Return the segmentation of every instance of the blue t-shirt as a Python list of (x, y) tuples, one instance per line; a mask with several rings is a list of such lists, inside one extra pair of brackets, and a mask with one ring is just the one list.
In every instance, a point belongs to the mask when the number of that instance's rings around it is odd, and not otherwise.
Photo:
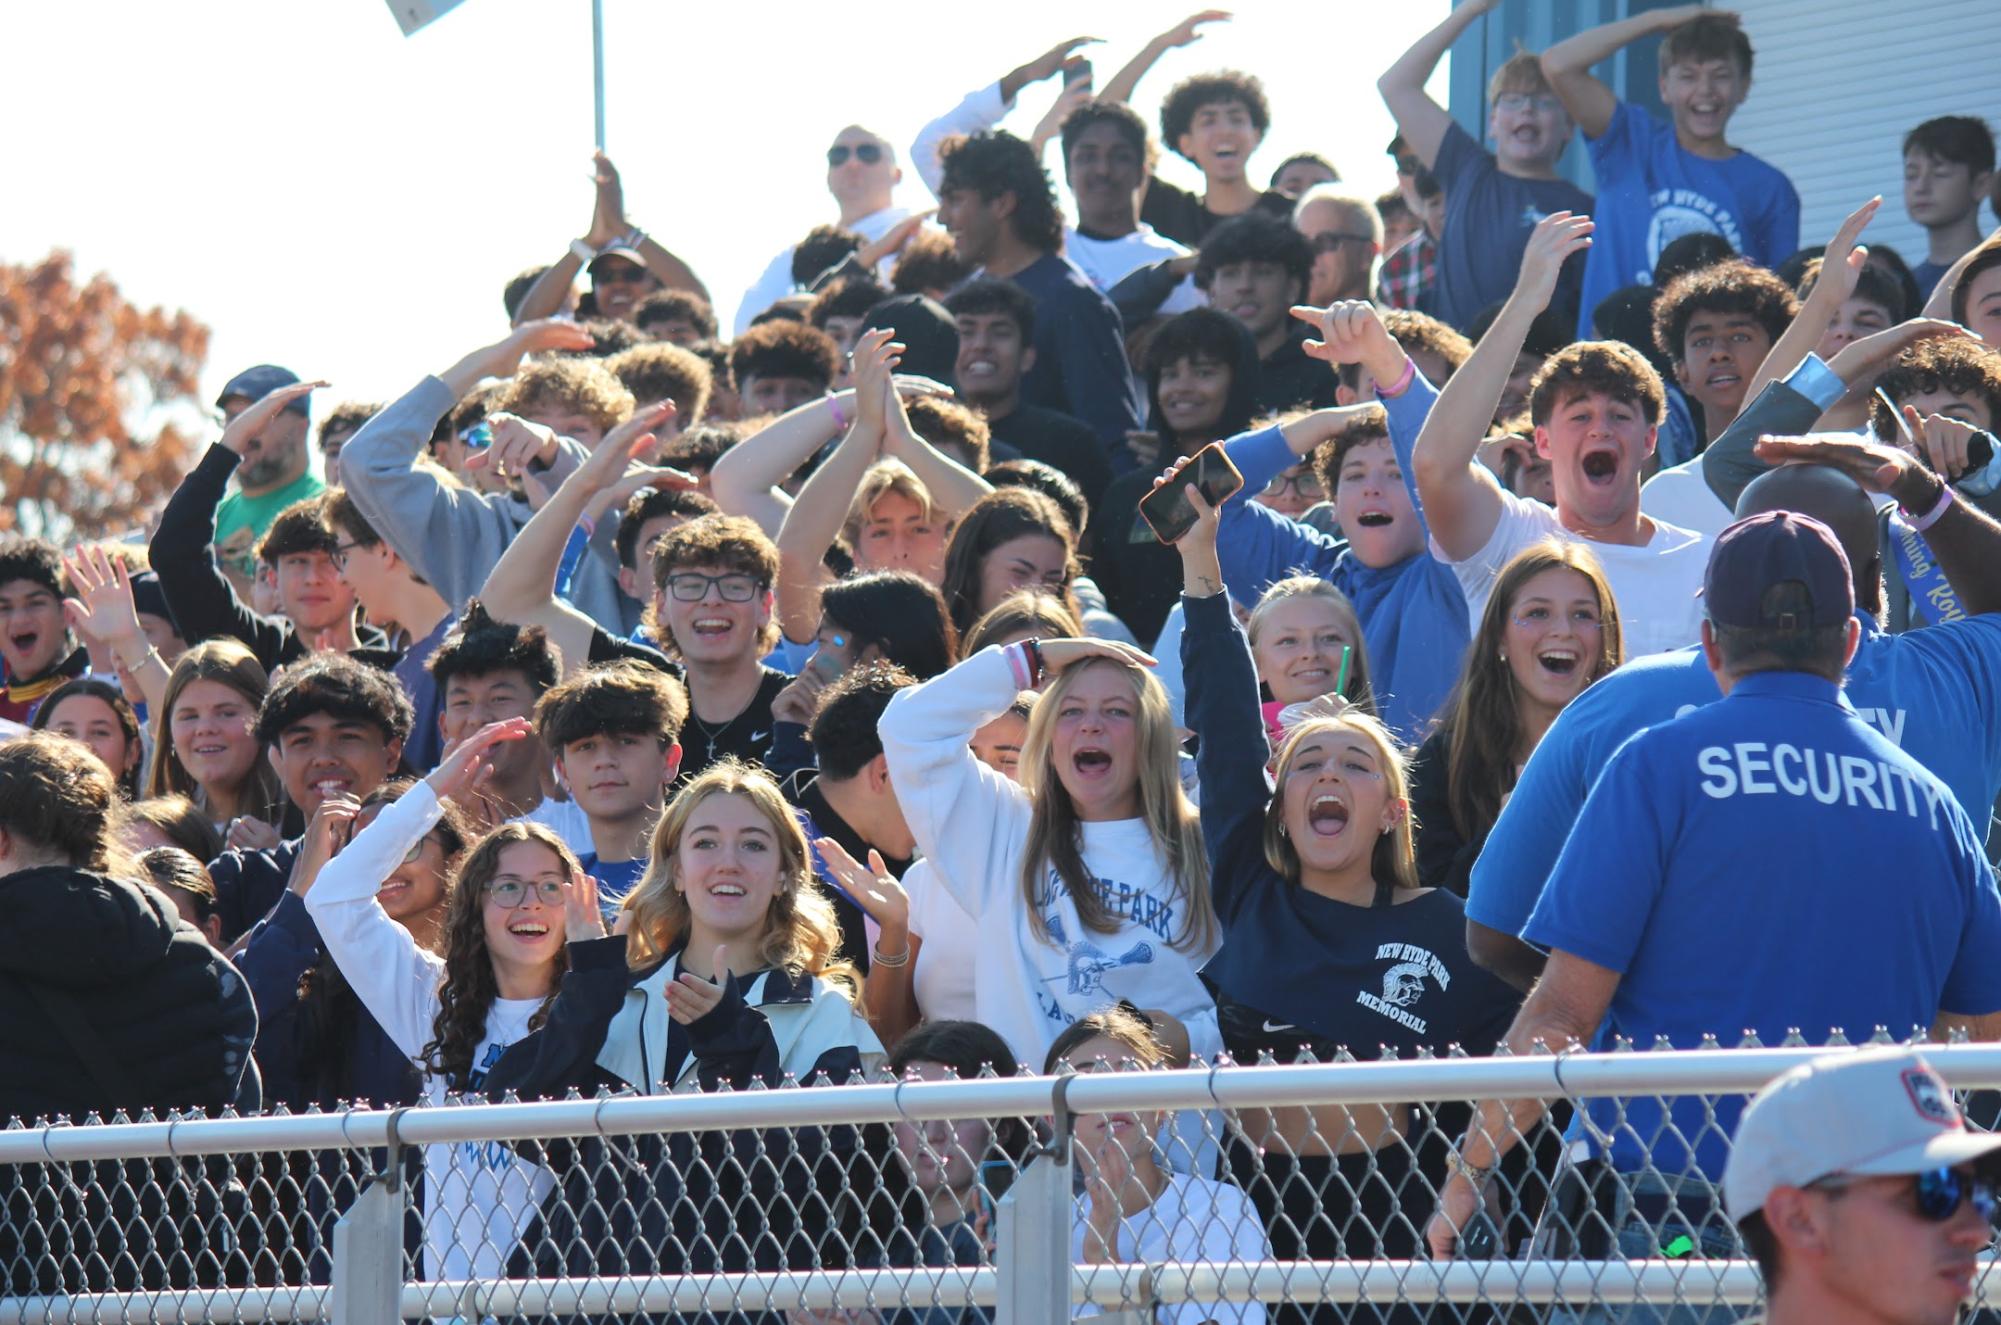
[(1912, 267), (1911, 274), (1917, 285), (1921, 299), (1928, 300), (1936, 288), (1938, 283), (1950, 268), (1950, 263), (1938, 263), (1928, 260)]
[[(1593, 791), (1526, 928), (1526, 939), (1621, 973), (1610, 1007), (1610, 1030), (1643, 1046), (1663, 1036), (1677, 1048), (1696, 1048), (1707, 1033), (1732, 1044), (1747, 1030), (1774, 1045), (1795, 1028), (1815, 1045), (1838, 1029), (1860, 1041), (1882, 1026), (1898, 1039), (1928, 1030), (1942, 1010), (1981, 1016), (2001, 1009), (2001, 899), (1972, 823), (1941, 781), (1855, 715), (1834, 683), (1802, 672), (1768, 672), (1745, 677), (1723, 700), (1641, 733), (1615, 754)], [(1657, 1097), (1591, 1101), (1591, 1135), (1622, 1171), (1651, 1160), (1666, 1174), (1686, 1172), (1691, 1156), (1711, 1180), (1719, 1179), (1743, 1099), (1676, 1098), (1665, 1130)]]
[[(1495, 157), (1454, 121), (1446, 131), (1432, 169), (1446, 193), (1446, 220), (1438, 251), (1435, 295), (1438, 317), (1464, 331), (1484, 310), (1508, 297), (1516, 281), (1527, 240), (1535, 225), (1551, 213), (1562, 210), (1591, 214), (1593, 197), (1566, 179), (1530, 180), (1503, 174)], [(1551, 307), (1563, 308), (1575, 304), (1581, 284), (1583, 257), (1576, 254), (1565, 266)]]
[(598, 881), (600, 906), (608, 925), (614, 921), (624, 899), (637, 885), (644, 873), (649, 860), (643, 857), (617, 862), (601, 862), (594, 852), (580, 858), (580, 864), (584, 872)]
[[(1588, 688), (1564, 710), (1537, 746), (1474, 866), (1467, 908), (1469, 920), (1511, 935), (1520, 934), (1599, 773), (1620, 746), (1637, 732), (1717, 701), (1720, 693), (1698, 647), (1634, 660)], [(1860, 717), (1940, 779), (1976, 822), (1984, 822), (2001, 788), (2001, 709), (1992, 679), (2001, 675), (2001, 614), (1992, 614), (1896, 635), (1883, 634), (1867, 616), (1858, 616), (1864, 632), (1848, 674), (1844, 693)]]
[(1615, 290), (1635, 284), (1651, 284), (1654, 266), (1665, 245), (1686, 233), (1721, 233), (1741, 255), (1770, 269), (1798, 249), (1800, 202), (1791, 181), (1774, 167), (1746, 151), (1718, 161), (1696, 156), (1680, 147), (1673, 125), (1622, 101), (1603, 135), (1588, 141), (1598, 187), (1596, 228), (1586, 262), (1579, 318), (1580, 337), (1590, 336), (1590, 311)]

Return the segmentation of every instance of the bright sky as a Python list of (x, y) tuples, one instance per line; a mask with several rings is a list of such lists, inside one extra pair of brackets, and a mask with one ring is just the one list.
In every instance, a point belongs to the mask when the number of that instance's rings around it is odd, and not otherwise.
[[(500, 291), (520, 268), (557, 259), (591, 219), (592, 61), (588, 0), (470, 0), (406, 40), (383, 0), (204, 0), (198, 7), (145, 0), (69, 0), (9, 7), (9, 48), (26, 54), (8, 70), (9, 103), (47, 116), (10, 134), (0, 260), (22, 263), (68, 247), (83, 273), (107, 272), (133, 301), (183, 307), (214, 329), (204, 395), (242, 368), (266, 360), (333, 383), (332, 399), (390, 398), (506, 330)], [(999, 6), (944, 4), (884, 10), (786, 0), (714, 4), (606, 0), (608, 149), (624, 176), (629, 215), (698, 269), (726, 326), (740, 296), (776, 251), (837, 214), (824, 188), (824, 148), (843, 124), (858, 121), (904, 145), (929, 117), (1069, 35), (1103, 37), (1091, 53), (1101, 86), (1147, 39), (1191, 10), (1110, 0), (1011, 0)], [(1163, 59), (1140, 87), (1135, 103), (1151, 123), (1171, 83), (1203, 68), (1243, 67), (1265, 80), (1274, 126), (1251, 168), (1262, 179), (1294, 150), (1321, 150), (1356, 190), (1372, 198), (1395, 183), (1384, 149), (1394, 130), (1373, 86), (1378, 72), (1447, 11), (1448, 1), (1305, 7), (1296, 0), (1243, 0), (1235, 21)], [(1054, 82), (1029, 90), (1006, 124), (1026, 136), (1058, 89)], [(1170, 155), (1163, 169), (1182, 184), (1200, 184), (1194, 168)], [(910, 170), (898, 201), (929, 205)]]

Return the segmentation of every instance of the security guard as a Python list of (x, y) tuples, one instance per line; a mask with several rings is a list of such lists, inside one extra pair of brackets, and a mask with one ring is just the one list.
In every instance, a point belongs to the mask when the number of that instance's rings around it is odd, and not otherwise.
[[(1882, 1025), (1901, 1038), (1953, 1017), (1983, 1035), (2001, 1028), (2001, 900), (1972, 822), (1942, 782), (1859, 718), (1840, 693), (1859, 635), (1850, 567), (1833, 533), (1816, 519), (1773, 510), (1734, 523), (1714, 543), (1704, 585), (1703, 651), (1724, 699), (1633, 736), (1612, 759), (1587, 801), (1522, 936), (1551, 953), (1543, 976), (1508, 1036), (1515, 1052), (1589, 1041), (1607, 1015), (1616, 1034), (1647, 1047), (1663, 1036), (1679, 1048), (1697, 1048), (1706, 1034), (1732, 1044), (1747, 1030), (1775, 1045), (1795, 1027), (1816, 1044), (1838, 1030), (1862, 1039)], [(1584, 1186), (1618, 1241), (1586, 1251), (1644, 1258), (1671, 1252), (1731, 1255), (1736, 1239), (1715, 1208), (1715, 1190), (1739, 1104), (1688, 1098), (1663, 1117), (1659, 1100), (1593, 1101), (1587, 1133), (1598, 1158)], [(1449, 1254), (1500, 1154), (1543, 1112), (1541, 1102), (1487, 1103), (1461, 1143), (1428, 1236), (1436, 1253)]]

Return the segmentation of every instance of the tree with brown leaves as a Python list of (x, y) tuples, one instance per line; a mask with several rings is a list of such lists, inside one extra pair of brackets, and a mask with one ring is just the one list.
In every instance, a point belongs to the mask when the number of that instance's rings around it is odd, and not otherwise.
[(184, 311), (138, 308), (102, 273), (79, 285), (70, 254), (59, 250), (33, 266), (0, 265), (0, 496), (0, 529), (40, 535), (65, 543), (141, 530), (192, 464), (201, 411), (197, 381), (208, 349), (209, 330)]

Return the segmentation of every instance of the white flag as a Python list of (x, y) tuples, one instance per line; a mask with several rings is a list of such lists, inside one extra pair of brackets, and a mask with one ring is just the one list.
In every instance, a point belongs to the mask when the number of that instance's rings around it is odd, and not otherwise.
[(388, 5), (402, 29), (404, 35), (408, 36), (460, 4), (463, 0), (387, 0)]

